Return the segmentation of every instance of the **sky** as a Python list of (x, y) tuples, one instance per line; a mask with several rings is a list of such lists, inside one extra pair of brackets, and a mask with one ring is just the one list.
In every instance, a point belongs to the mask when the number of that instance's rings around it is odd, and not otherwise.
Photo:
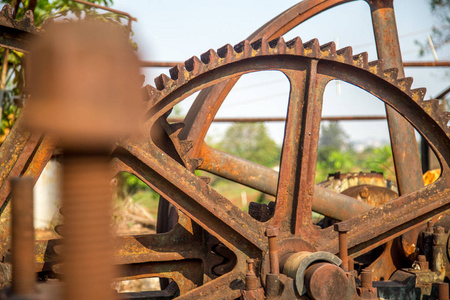
[[(133, 40), (138, 43), (140, 59), (155, 61), (184, 61), (193, 56), (198, 56), (211, 48), (216, 49), (228, 43), (233, 45), (243, 40), (262, 25), (297, 2), (290, 0), (281, 0), (239, 1), (235, 0), (219, 1), (193, 0), (188, 1), (138, 0), (115, 0), (113, 7), (127, 12), (139, 20), (132, 25), (134, 33)], [(369, 7), (364, 1), (355, 1), (331, 9), (305, 22), (284, 36), (286, 41), (299, 35), (304, 42), (317, 37), (321, 45), (330, 41), (337, 42), (338, 47), (352, 46), (354, 54), (367, 51), (371, 60), (377, 60)], [(219, 111), (217, 117), (285, 117), (290, 84), (279, 71), (264, 71), (243, 76), (234, 88)], [(438, 25), (437, 21), (431, 14), (427, 0), (395, 0), (394, 5), (402, 52), (404, 61), (433, 60), (431, 53), (422, 57), (418, 56), (419, 48), (414, 41), (425, 42), (433, 25)], [(331, 82), (324, 93), (324, 103), (323, 116), (380, 115), (385, 115), (383, 103), (366, 92), (348, 84)], [(449, 68), (405, 68), (406, 75), (414, 78), (413, 88), (427, 87), (427, 98), (431, 98), (447, 88), (450, 81)], [(376, 143), (389, 140), (386, 121), (354, 122), (341, 122), (342, 126), (353, 142)], [(282, 143), (284, 125), (280, 123), (267, 123), (270, 134), (278, 143)], [(210, 140), (217, 141), (222, 137), (229, 124), (215, 123), (209, 131)], [(143, 70), (148, 84), (154, 85), (153, 78), (162, 73), (168, 74), (168, 68), (147, 68)], [(450, 60), (450, 47), (437, 50), (438, 59), (443, 60)], [(191, 105), (193, 96), (181, 103), (182, 112), (186, 113)]]

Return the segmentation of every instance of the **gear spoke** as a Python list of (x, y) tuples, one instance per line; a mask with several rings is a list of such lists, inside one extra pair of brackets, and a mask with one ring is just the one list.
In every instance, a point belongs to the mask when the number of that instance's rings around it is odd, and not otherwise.
[(272, 222), (273, 226), (289, 230), (296, 235), (312, 233), (311, 215), (314, 186), (315, 171), (322, 105), (322, 95), (328, 79), (317, 75), (317, 60), (311, 60), (305, 71), (285, 71), (291, 83), (291, 87), (282, 153), (275, 214)]
[(233, 246), (248, 254), (265, 249), (263, 230), (258, 226), (258, 222), (232, 204), (232, 203), (216, 192), (200, 179), (162, 152), (153, 144), (148, 143), (145, 153), (136, 143), (128, 141), (120, 146), (133, 155), (134, 159), (126, 155), (120, 158), (125, 164), (131, 166), (137, 176), (172, 203), (205, 229), (209, 231), (228, 246)]

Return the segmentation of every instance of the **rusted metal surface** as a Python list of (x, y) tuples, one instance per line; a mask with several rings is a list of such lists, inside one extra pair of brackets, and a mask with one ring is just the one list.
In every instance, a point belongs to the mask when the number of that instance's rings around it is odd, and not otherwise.
[[(287, 118), (281, 117), (273, 117), (269, 118), (265, 117), (259, 118), (215, 118), (212, 122), (238, 122), (242, 123), (253, 122), (285, 122)], [(322, 115), (321, 120), (324, 121), (369, 121), (380, 120), (384, 120), (387, 118), (384, 116), (353, 116), (331, 117), (323, 117)], [(184, 120), (181, 118), (168, 118), (168, 123), (174, 123), (181, 122)]]
[(308, 268), (305, 274), (305, 283), (307, 294), (313, 299), (346, 299), (347, 291), (347, 278), (346, 274), (343, 270), (332, 264), (328, 263), (317, 263)]
[(334, 224), (334, 229), (337, 233), (338, 231), (339, 241), (339, 257), (342, 261), (341, 266), (344, 271), (348, 271), (349, 270), (348, 265), (348, 252), (347, 235), (348, 230), (349, 232), (349, 228), (348, 224), (344, 223), (336, 223), (338, 224)]
[[(265, 39), (255, 40), (259, 35), (270, 37), (284, 33), (302, 21), (324, 10), (347, 1), (302, 1), (255, 33), (253, 43), (245, 41), (233, 47), (228, 45), (216, 51), (211, 50), (172, 69), (169, 76), (162, 75), (155, 80), (156, 88), (148, 86), (143, 90), (148, 93), (144, 136), (130, 137), (117, 142), (112, 156), (114, 172), (126, 171), (136, 175), (180, 211), (178, 221), (167, 234), (117, 238), (115, 263), (124, 266), (120, 278), (168, 277), (175, 281), (180, 291), (180, 299), (217, 298), (235, 299), (240, 296), (257, 299), (263, 297), (260, 286), (269, 288), (270, 282), (279, 281), (279, 288), (270, 288), (274, 296), (308, 292), (314, 298), (327, 276), (349, 298), (356, 292), (355, 282), (344, 271), (330, 264), (312, 266), (316, 258), (336, 264), (342, 263), (333, 255), (347, 253), (354, 258), (388, 242), (384, 252), (375, 262), (393, 265), (391, 253), (394, 239), (450, 209), (449, 171), (450, 153), (448, 114), (437, 109), (436, 101), (423, 101), (424, 90), (410, 90), (411, 79), (397, 78), (398, 71), (385, 69), (402, 63), (396, 43), (395, 21), (389, 1), (370, 1), (380, 57), (385, 56), (392, 60), (369, 62), (365, 53), (353, 56), (350, 47), (336, 51), (334, 43), (319, 46), (317, 40), (304, 43), (298, 38), (286, 43), (282, 38), (269, 42)], [(385, 204), (375, 208), (362, 201), (315, 186), (314, 179), (323, 92), (327, 83), (335, 79), (343, 80), (370, 92), (402, 116), (407, 127), (397, 128), (396, 117), (389, 117), (393, 144), (404, 153), (402, 135), (411, 123), (428, 141), (441, 162), (442, 174), (440, 179), (426, 187), (415, 185), (415, 170), (394, 156), (400, 184), (401, 197), (386, 203), (388, 197), (374, 189), (375, 200), (370, 200), (374, 205)], [(202, 140), (225, 96), (242, 74), (263, 70), (278, 70), (286, 74), (291, 84), (280, 173), (207, 148)], [(206, 170), (276, 196), (273, 217), (263, 224), (239, 209), (192, 172), (198, 168)], [(74, 137), (66, 127), (53, 132), (72, 155), (67, 160), (73, 179), (65, 187), (78, 192), (77, 184), (87, 182), (76, 176), (81, 167), (91, 168), (77, 143), (101, 143), (96, 153), (112, 140), (111, 131), (122, 134), (127, 130), (111, 123), (104, 127), (92, 125), (76, 129), (91, 138)], [(74, 205), (67, 199), (69, 211), (65, 213), (68, 223), (64, 233), (70, 243), (71, 235), (74, 249), (93, 239), (105, 247), (106, 217), (99, 207), (95, 213), (87, 212), (88, 203)], [(6, 156), (0, 158), (6, 166), (3, 183), (13, 172), (39, 174), (53, 149), (52, 142), (39, 138), (25, 150), (30, 137), (25, 134), (18, 144), (16, 157), (9, 152), (14, 143), (7, 143), (0, 150)], [(60, 261), (57, 255), (59, 240), (42, 241), (37, 244), (38, 270), (53, 270)], [(202, 90), (186, 120), (187, 125), (169, 124), (165, 118), (174, 105), (198, 90)], [(312, 224), (311, 215), (313, 209), (345, 222), (336, 224), (347, 240), (339, 242), (339, 234), (333, 231), (333, 227), (320, 228)], [(92, 169), (100, 162), (97, 175), (104, 184), (100, 198), (107, 194), (106, 181), (113, 173), (106, 170), (106, 160), (93, 158)], [(93, 219), (103, 220), (99, 230), (104, 237), (90, 235), (88, 227), (75, 228), (75, 224), (96, 224)], [(415, 251), (416, 233), (403, 237), (404, 249)], [(41, 107), (33, 109), (47, 129), (54, 130)], [(370, 191), (368, 186), (348, 191), (364, 199)], [(56, 74), (76, 66), (70, 63), (51, 70)], [(433, 276), (442, 276), (442, 261), (437, 261)], [(77, 95), (78, 91), (69, 89), (54, 95), (56, 99), (64, 94)], [(443, 239), (431, 251), (442, 255)], [(10, 190), (2, 188), (0, 199), (7, 199)], [(68, 281), (77, 286), (82, 282), (79, 276)], [(90, 267), (86, 265), (83, 274), (91, 279), (97, 275), (86, 275)], [(106, 255), (98, 261), (111, 266)], [(109, 78), (110, 70), (104, 67), (103, 77)], [(299, 261), (293, 261), (306, 251), (310, 252)], [(112, 276), (113, 272), (105, 267), (102, 272)], [(272, 228), (277, 228), (279, 234), (268, 233)], [(45, 92), (45, 81), (37, 85)], [(284, 274), (276, 274), (278, 263)], [(345, 269), (349, 265), (343, 255)], [(127, 98), (140, 99), (137, 94)], [(106, 292), (102, 298), (113, 297)], [(73, 271), (81, 267), (72, 264)], [(254, 266), (248, 270), (247, 261)], [(371, 289), (365, 280), (364, 288)], [(126, 88), (118, 86), (119, 93)], [(77, 210), (84, 207), (85, 214)], [(436, 236), (443, 233), (436, 229)], [(95, 86), (101, 90), (106, 86)], [(414, 156), (409, 163), (416, 162)]]
[[(386, 112), (388, 121), (391, 144), (398, 186), (400, 195), (413, 192), (423, 187), (422, 171), (420, 161), (418, 148), (414, 132), (413, 127), (396, 112), (392, 107), (386, 106)], [(384, 69), (396, 68), (400, 78), (404, 77), (404, 73), (398, 36), (393, 5), (393, 0), (367, 0), (370, 6), (378, 57), (382, 62)], [(412, 229), (412, 231), (406, 234), (403, 238), (403, 249), (406, 256), (414, 255), (418, 236), (418, 229)], [(405, 84), (411, 84), (406, 81)]]
[(424, 61), (426, 62), (420, 61), (412, 61), (408, 62), (403, 62), (403, 67), (450, 67), (450, 61)]
[[(355, 242), (360, 244), (361, 249), (358, 253), (363, 253), (405, 232), (415, 222), (419, 223), (423, 222), (432, 215), (437, 214), (446, 209), (446, 204), (449, 200), (447, 195), (440, 199), (443, 190), (435, 183), (434, 188), (426, 187), (421, 193), (409, 194), (393, 201), (392, 204), (386, 204), (382, 210), (375, 209), (364, 214), (360, 217), (354, 218), (348, 223), (351, 225), (348, 234), (349, 245), (351, 254), (355, 255)], [(325, 78), (340, 78), (344, 77), (344, 80), (357, 85), (363, 88), (369, 81), (374, 80), (378, 82), (375, 86), (371, 85), (370, 91), (403, 113), (406, 118), (416, 125), (417, 129), (427, 131), (426, 135), (429, 139), (434, 141), (436, 148), (442, 148), (437, 153), (445, 153), (441, 157), (445, 162), (447, 154), (445, 149), (449, 146), (445, 143), (439, 142), (439, 136), (447, 140), (447, 134), (444, 127), (440, 127), (442, 131), (432, 133), (431, 127), (427, 127), (428, 123), (420, 120), (420, 115), (424, 116), (425, 110), (422, 114), (418, 108), (414, 113), (405, 107), (412, 105), (415, 107), (421, 106), (422, 101), (420, 97), (423, 96), (420, 90), (410, 92), (408, 88), (400, 87), (395, 91), (388, 85), (384, 84), (374, 78), (362, 73), (357, 74), (352, 72), (358, 69), (347, 68), (344, 64), (340, 65), (333, 65), (332, 69), (329, 61), (321, 61), (318, 68), (319, 76), (327, 76), (317, 79), (318, 83)], [(300, 238), (316, 245), (317, 249), (325, 248), (333, 253), (337, 253), (337, 237), (329, 235), (330, 229), (328, 228), (318, 232), (314, 228), (310, 228), (301, 221), (309, 218), (305, 214), (297, 215), (294, 204), (288, 204), (293, 203), (298, 204), (297, 200), (287, 200), (285, 205), (277, 206), (272, 224), (281, 224), (280, 236), (282, 240), (283, 234), (291, 235), (295, 233), (299, 220), (303, 230), (308, 227), (308, 231)], [(178, 103), (177, 98), (171, 95), (177, 91), (174, 87), (175, 83), (182, 90), (184, 97), (200, 88), (205, 87), (206, 83), (193, 80), (194, 77), (202, 73), (202, 64), (199, 62), (190, 72), (185, 74), (182, 68), (178, 74), (184, 74), (184, 77), (175, 77), (172, 79), (161, 77), (160, 82), (165, 82), (166, 89), (162, 89), (160, 98), (156, 98), (154, 102), (157, 109), (152, 110), (148, 115), (151, 119), (156, 119), (160, 116), (160, 112), (165, 110), (172, 105), (171, 103)], [(300, 67), (298, 73), (295, 72), (289, 73), (285, 69), (290, 68), (279, 61), (280, 66), (276, 67), (288, 74), (288, 78), (297, 79), (296, 82), (305, 83), (305, 86), (312, 86), (308, 81), (309, 75), (308, 70), (312, 63), (304, 62), (304, 70)], [(240, 72), (245, 71), (244, 67), (248, 65), (248, 70), (263, 69), (262, 65), (270, 60), (269, 55), (264, 60), (256, 58), (260, 50), (248, 48), (250, 50), (241, 50), (245, 53), (256, 52), (254, 64), (243, 65), (239, 68)], [(303, 45), (304, 51), (313, 55), (319, 55), (320, 50), (311, 44)], [(343, 61), (355, 62), (358, 65), (362, 66), (366, 65), (364, 55), (360, 55), (355, 58), (343, 59)], [(222, 68), (223, 74), (216, 70), (215, 75), (227, 79), (229, 75), (233, 73), (232, 67)], [(284, 170), (288, 168), (287, 165), (292, 169), (293, 163), (284, 165), (282, 161), (281, 168), (280, 177), (292, 180), (292, 175), (282, 175)], [(287, 126), (286, 133), (288, 141), (285, 137), (284, 146), (296, 143), (289, 141), (289, 134), (290, 130), (296, 131), (295, 127), (291, 128)], [(379, 64), (373, 64), (373, 68), (366, 67), (376, 73), (382, 72)], [(233, 61), (233, 50), (228, 50), (232, 53), (230, 58), (226, 55), (222, 58), (226, 61)], [(413, 93), (408, 96), (416, 100), (400, 100), (405, 96), (401, 96), (402, 92), (406, 95)], [(375, 233), (365, 231), (369, 226), (374, 227)], [(212, 77), (209, 84), (216, 83), (218, 77)], [(307, 205), (303, 205), (304, 211), (312, 211)], [(296, 183), (288, 183), (285, 185), (291, 187), (290, 192)], [(441, 181), (444, 186), (448, 184), (442, 176)], [(303, 189), (308, 190), (308, 185), (300, 185)], [(244, 43), (234, 49), (238, 49), (241, 47), (246, 47)], [(292, 215), (286, 215), (286, 212), (296, 212)], [(359, 222), (357, 225), (353, 226), (352, 221)], [(296, 99), (297, 94), (293, 94), (291, 98)], [(165, 161), (166, 169), (170, 161)], [(421, 200), (424, 197), (428, 199), (426, 202)], [(408, 203), (408, 205), (398, 204), (401, 202)], [(396, 81), (391, 81), (386, 79), (394, 85)], [(321, 84), (315, 91), (320, 90)], [(205, 161), (201, 165), (210, 163)], [(180, 181), (179, 174), (176, 181)], [(277, 209), (280, 215), (277, 218)], [(296, 66), (299, 66), (300, 61), (297, 62)], [(278, 47), (274, 51), (280, 51)], [(248, 56), (250, 60), (254, 56)], [(284, 60), (289, 61), (288, 56)], [(213, 65), (216, 62), (208, 62)], [(416, 207), (420, 213), (414, 210)], [(210, 52), (209, 56), (214, 57)], [(288, 52), (288, 47), (284, 51)], [(333, 49), (329, 51), (333, 54)], [(272, 64), (270, 68), (275, 68)], [(305, 145), (304, 149), (309, 148)], [(293, 41), (291, 45), (296, 44)], [(321, 49), (330, 49), (325, 47)], [(188, 82), (187, 75), (190, 80)], [(298, 136), (302, 136), (299, 132)], [(442, 209), (434, 209), (440, 207)], [(432, 118), (427, 119), (432, 121)], [(440, 191), (438, 196), (437, 191)], [(279, 196), (278, 199), (283, 199)], [(300, 174), (303, 172), (299, 170)], [(410, 206), (414, 207), (412, 210)], [(419, 221), (417, 219), (419, 214)], [(302, 122), (298, 121), (297, 124)], [(300, 198), (299, 194), (296, 195)]]
[(34, 25), (34, 17), (32, 11), (27, 11), (21, 20), (15, 20), (14, 16), (12, 12), (12, 8), (9, 4), (5, 4), (0, 13), (0, 46), (10, 49), (16, 50), (22, 52), (28, 52), (30, 45), (30, 40), (31, 36), (38, 33), (38, 29)]
[[(204, 143), (200, 155), (204, 160), (199, 169), (204, 170), (228, 179), (245, 185), (273, 196), (276, 196), (278, 177), (278, 172), (269, 168), (259, 165), (210, 147)], [(325, 188), (315, 185), (314, 188), (314, 197), (312, 205), (312, 210), (338, 220), (345, 220), (363, 212), (370, 210), (372, 206), (363, 202), (354, 199), (331, 191)]]

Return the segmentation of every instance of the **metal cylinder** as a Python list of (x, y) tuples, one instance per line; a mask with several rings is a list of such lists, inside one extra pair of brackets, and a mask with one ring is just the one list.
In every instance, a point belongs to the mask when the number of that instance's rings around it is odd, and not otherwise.
[(339, 256), (342, 261), (342, 262), (341, 266), (343, 270), (348, 271), (348, 262), (347, 243), (347, 233), (343, 232), (339, 232)]
[(449, 284), (444, 282), (441, 282), (437, 284), (438, 286), (438, 294), (439, 300), (449, 300)]
[(15, 178), (11, 180), (12, 196), (11, 204), (12, 206), (12, 294), (15, 296), (25, 296), (34, 294), (35, 290), (36, 275), (35, 270), (35, 244), (33, 218), (33, 185), (34, 183), (32, 178)]
[(305, 282), (305, 274), (307, 269), (314, 264), (321, 262), (327, 262), (338, 267), (342, 261), (338, 257), (331, 253), (322, 251), (311, 253), (313, 252), (302, 251), (293, 254), (289, 254), (283, 257), (281, 260), (283, 263), (282, 269), (282, 273), (295, 280), (295, 285), (299, 294), (302, 295), (306, 293)]
[(445, 263), (446, 251), (447, 235), (444, 228), (440, 226), (436, 226), (438, 227), (434, 227), (433, 239), (432, 252), (432, 259), (431, 263), (432, 271), (437, 273), (440, 280), (443, 280), (445, 276)]
[(366, 288), (370, 288), (373, 286), (372, 283), (372, 271), (369, 269), (363, 269), (361, 273), (361, 287)]
[(346, 274), (342, 269), (335, 265), (328, 263), (316, 263), (307, 269), (305, 276), (305, 284), (308, 295), (313, 299), (345, 299), (348, 287), (348, 282)]
[(111, 230), (111, 217), (112, 205), (109, 182), (111, 174), (108, 156), (99, 155), (82, 155), (65, 155), (63, 173), (63, 201), (65, 222), (64, 227), (65, 237), (63, 247), (64, 262), (63, 267), (66, 290), (65, 300), (91, 299), (113, 299), (114, 295), (111, 286), (115, 273), (113, 265), (113, 249)]

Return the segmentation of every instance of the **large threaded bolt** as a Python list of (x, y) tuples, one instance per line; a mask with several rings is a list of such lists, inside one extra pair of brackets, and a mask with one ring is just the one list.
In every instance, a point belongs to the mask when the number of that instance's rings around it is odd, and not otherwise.
[(115, 299), (111, 284), (117, 275), (114, 270), (113, 241), (111, 230), (111, 214), (112, 210), (110, 180), (113, 174), (110, 169), (108, 156), (118, 138), (130, 135), (138, 128), (143, 101), (140, 89), (139, 62), (120, 28), (104, 22), (70, 22), (50, 24), (41, 38), (37, 39), (31, 50), (31, 97), (27, 104), (28, 114), (27, 123), (30, 129), (43, 131), (55, 137), (63, 149), (63, 186), (62, 193), (64, 212), (64, 238), (62, 252), (64, 258), (62, 266), (66, 300), (80, 300)]

